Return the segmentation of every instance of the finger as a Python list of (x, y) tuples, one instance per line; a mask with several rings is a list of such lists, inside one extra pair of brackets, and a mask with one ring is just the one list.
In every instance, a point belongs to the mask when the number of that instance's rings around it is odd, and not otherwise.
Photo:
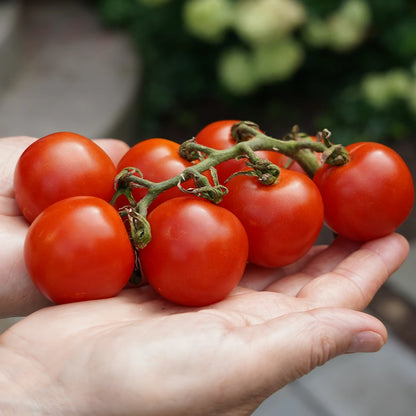
[(0, 242), (2, 242), (0, 253), (0, 282), (1, 286), (0, 297), (0, 317), (19, 316), (23, 316), (51, 303), (37, 290), (29, 276), (24, 265), (23, 252), (23, 245), (28, 226), (25, 220), (21, 217), (2, 217), (0, 220)]
[[(238, 331), (243, 345), (250, 345), (250, 348), (238, 348), (239, 352), (227, 362), (227, 368), (238, 372), (240, 381), (236, 389), (246, 385), (246, 396), (252, 398), (258, 398), (258, 404), (268, 396), (292, 381), (308, 373), (314, 368), (341, 354), (348, 352), (370, 352), (377, 351), (386, 343), (387, 333), (383, 324), (375, 318), (360, 312), (334, 308), (320, 308), (306, 312), (290, 314), (270, 321), (262, 325), (255, 325)], [(234, 385), (229, 385), (227, 389), (232, 390)]]
[(116, 166), (120, 160), (129, 149), (128, 144), (123, 141), (114, 139), (97, 139), (93, 141), (95, 141), (110, 157), (113, 161)]
[(352, 253), (338, 264), (332, 271), (312, 280), (300, 290), (297, 296), (301, 298), (306, 298), (322, 306), (335, 306), (363, 310), (370, 302), (380, 287), (404, 262), (409, 252), (409, 245), (406, 239), (397, 233), (365, 243), (356, 251)]
[(13, 198), (13, 177), (16, 164), (23, 151), (32, 143), (36, 140), (34, 137), (18, 136), (16, 137), (6, 137), (0, 139), (0, 195), (9, 198)]
[(302, 270), (313, 258), (317, 257), (320, 253), (326, 249), (326, 246), (314, 246), (308, 253), (299, 260), (289, 266), (278, 268), (268, 268), (259, 266), (249, 263), (246, 267), (244, 275), (239, 284), (240, 286), (259, 291), (263, 290), (267, 287), (275, 282), (285, 278), (285, 276), (291, 276), (299, 270)]
[(0, 216), (7, 216), (5, 217), (12, 216), (19, 216), (22, 214), (21, 213), (14, 198), (9, 196), (4, 196), (0, 195)]
[[(324, 249), (316, 251), (315, 255), (305, 258), (302, 264), (303, 267), (296, 268), (292, 268), (293, 272), (278, 280), (274, 283), (269, 285), (266, 290), (282, 293), (292, 296), (296, 296), (303, 287), (315, 278), (331, 271), (343, 260), (349, 255), (360, 247), (361, 243), (352, 241), (338, 236), (331, 245)], [(291, 268), (286, 269), (290, 271)]]

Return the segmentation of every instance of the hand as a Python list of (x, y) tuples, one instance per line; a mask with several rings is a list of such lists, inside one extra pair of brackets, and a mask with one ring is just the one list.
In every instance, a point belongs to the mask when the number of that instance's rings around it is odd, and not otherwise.
[(0, 337), (0, 409), (18, 415), (38, 413), (43, 414), (174, 416), (229, 416), (250, 415), (261, 402), (275, 391), (334, 357), (347, 352), (377, 351), (385, 343), (387, 335), (383, 324), (373, 317), (358, 311), (363, 310), (387, 278), (401, 265), (408, 253), (408, 243), (401, 235), (394, 234), (362, 245), (339, 238), (329, 247), (315, 247), (304, 259), (289, 267), (277, 270), (249, 268), (239, 287), (225, 300), (210, 307), (195, 309), (176, 306), (161, 299), (149, 286), (125, 290), (116, 298), (44, 308), (19, 322)]
[[(51, 304), (35, 288), (25, 270), (23, 259), (23, 246), (28, 224), (20, 214), (14, 199), (13, 186), (14, 169), (18, 159), (23, 151), (36, 139), (29, 137), (11, 137), (0, 139), (0, 289), (0, 317), (15, 316), (23, 316), (46, 305)], [(116, 163), (129, 148), (126, 143), (116, 140), (104, 140), (96, 141), (113, 159)]]

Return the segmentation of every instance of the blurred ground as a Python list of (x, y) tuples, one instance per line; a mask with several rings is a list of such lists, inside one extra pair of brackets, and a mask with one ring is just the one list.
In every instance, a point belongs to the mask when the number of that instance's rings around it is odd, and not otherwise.
[(138, 96), (140, 61), (128, 38), (123, 34), (102, 29), (96, 15), (78, 1), (27, 1), (7, 0), (0, 3), (0, 57), (2, 64), (0, 68), (0, 136), (25, 135), (39, 137), (57, 131), (72, 131), (92, 138), (116, 135), (130, 142), (136, 128), (135, 105)]
[[(114, 137), (123, 138), (130, 143), (134, 142), (138, 123), (135, 113), (140, 84), (137, 74), (140, 67), (140, 60), (124, 35), (103, 29), (94, 15), (77, 1), (21, 1), (7, 0), (0, 2), (0, 110), (0, 137), (25, 134), (39, 137), (53, 131), (72, 130), (90, 137)], [(361, 354), (341, 357), (327, 364), (275, 394), (255, 412), (255, 416), (352, 416), (410, 416), (415, 414), (416, 399), (416, 216), (414, 209), (409, 219), (399, 230), (411, 240), (411, 253), (406, 263), (381, 290), (367, 311), (379, 317), (389, 326), (390, 338), (385, 347), (377, 354)], [(394, 145), (406, 161), (416, 178), (416, 147), (404, 141)], [(8, 327), (16, 319), (0, 320), (0, 331)]]

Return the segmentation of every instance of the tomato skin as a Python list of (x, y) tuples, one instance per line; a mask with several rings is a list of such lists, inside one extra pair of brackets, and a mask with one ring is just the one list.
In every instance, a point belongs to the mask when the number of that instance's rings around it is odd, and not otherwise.
[[(221, 120), (209, 124), (202, 129), (195, 137), (197, 143), (214, 149), (221, 150), (228, 149), (237, 143), (231, 136), (231, 129), (234, 124), (239, 122), (239, 120)], [(248, 168), (245, 163), (244, 159), (237, 160), (233, 159), (223, 162), (216, 166), (218, 174), (219, 181), (222, 185), (235, 172), (247, 170)], [(257, 155), (283, 168), (289, 159), (284, 155), (275, 151), (256, 151)]]
[(241, 221), (247, 232), (249, 241), (249, 255), (248, 260), (252, 263), (267, 267), (281, 267), (292, 263), (304, 255), (316, 241), (323, 224), (323, 204), (317, 186), (303, 173), (282, 169), (277, 183), (268, 186), (260, 184), (256, 177), (236, 176), (227, 183), (229, 192), (224, 198), (221, 205), (233, 212)]
[(133, 271), (135, 262), (134, 252), (123, 223), (116, 210), (104, 200), (94, 197), (72, 197), (55, 203), (44, 210), (29, 227), (24, 246), (24, 258), (27, 269), (34, 283), (43, 295), (58, 304), (79, 301), (112, 297), (116, 295), (127, 283)]
[(247, 235), (240, 221), (230, 212), (205, 200), (188, 197), (182, 197), (169, 200), (160, 205), (149, 214), (148, 218), (152, 231), (152, 239), (146, 247), (138, 252), (143, 272), (152, 287), (163, 297), (178, 304), (189, 306), (205, 306), (224, 299), (239, 282), (244, 272), (247, 259), (248, 247)]
[(47, 207), (57, 201), (74, 196), (95, 196), (110, 201), (114, 192), (114, 180), (116, 173), (115, 165), (108, 155), (96, 144), (87, 138), (78, 134), (69, 132), (57, 132), (41, 138), (29, 146), (22, 154), (15, 169), (14, 182), (15, 197), (19, 208), (25, 218), (31, 222)]
[[(167, 180), (181, 173), (188, 167), (192, 166), (192, 163), (182, 158), (179, 154), (179, 144), (173, 141), (162, 138), (151, 138), (138, 143), (131, 148), (123, 157), (118, 164), (117, 169), (119, 172), (126, 167), (135, 167), (141, 171), (145, 179), (155, 182), (159, 182)], [(183, 192), (179, 188), (175, 187), (161, 193), (150, 205), (149, 210), (150, 211), (163, 202), (171, 198), (183, 196)], [(133, 196), (136, 202), (143, 198), (148, 190), (141, 188), (135, 188), (133, 191)], [(119, 208), (129, 203), (123, 195), (116, 200), (116, 207)], [(187, 187), (188, 180), (183, 186)]]
[(414, 198), (414, 187), (411, 173), (402, 158), (392, 149), (382, 144), (370, 142), (360, 142), (345, 147), (350, 155), (350, 162), (340, 167), (332, 167), (326, 164), (316, 171), (314, 179), (319, 188), (323, 198), (325, 209), (325, 220), (328, 226), (340, 235), (353, 240), (364, 241), (384, 236), (394, 231), (407, 217), (412, 209)]

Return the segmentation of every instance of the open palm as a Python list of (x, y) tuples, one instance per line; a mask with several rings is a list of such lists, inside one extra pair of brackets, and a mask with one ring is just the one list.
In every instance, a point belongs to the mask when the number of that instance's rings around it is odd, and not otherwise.
[[(248, 415), (269, 395), (291, 381), (303, 375), (337, 355), (347, 352), (376, 351), (384, 344), (387, 335), (384, 326), (376, 319), (359, 311), (366, 307), (380, 286), (405, 259), (408, 248), (406, 240), (397, 234), (362, 245), (338, 238), (330, 247), (316, 247), (303, 259), (293, 266), (277, 270), (249, 268), (241, 283), (226, 300), (208, 307), (195, 309), (177, 306), (163, 300), (148, 286), (124, 290), (116, 298), (48, 307), (34, 313), (9, 329), (0, 339), (13, 375), (7, 386), (17, 386), (26, 393), (19, 406), (36, 407), (41, 414), (194, 416), (203, 415), (227, 416)], [(19, 375), (27, 374), (19, 381)]]
[[(182, 415), (226, 416), (248, 415), (270, 394), (339, 354), (360, 351), (376, 351), (384, 344), (387, 334), (383, 324), (373, 317), (361, 312), (369, 303), (378, 289), (403, 262), (408, 252), (408, 243), (402, 236), (395, 234), (361, 245), (338, 237), (330, 247), (315, 247), (302, 259), (289, 267), (273, 270), (249, 266), (240, 284), (227, 299), (209, 307), (196, 309), (177, 306), (163, 300), (148, 286), (123, 290), (116, 298), (40, 308), (49, 304), (34, 287), (24, 268), (22, 249), (28, 226), (19, 213), (13, 197), (13, 170), (18, 157), (33, 138), (0, 138), (0, 316), (23, 315), (36, 311), (13, 326), (0, 336), (0, 411), (8, 414), (89, 415)], [(99, 142), (116, 161), (126, 150), (126, 145), (117, 141)]]

